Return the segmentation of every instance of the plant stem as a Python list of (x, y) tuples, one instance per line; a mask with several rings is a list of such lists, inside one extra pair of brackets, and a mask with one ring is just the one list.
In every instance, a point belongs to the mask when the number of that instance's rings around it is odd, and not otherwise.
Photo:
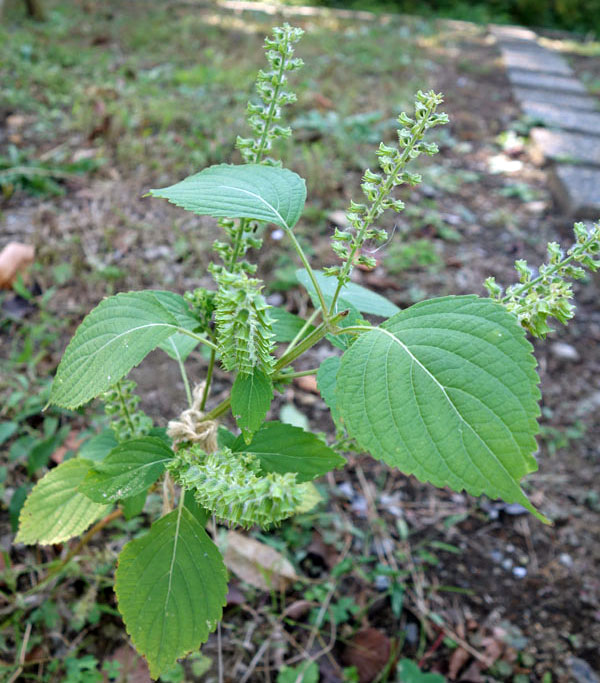
[[(263, 131), (253, 161), (256, 165), (260, 163), (265, 150), (269, 129), (273, 122), (273, 117), (276, 110), (276, 102), (280, 89), (285, 70), (286, 60), (282, 57), (278, 75), (277, 81), (269, 107), (264, 125)], [(249, 221), (245, 218), (241, 218), (234, 242), (233, 249), (230, 261), (227, 269), (231, 272), (239, 257), (244, 232)]]
[[(295, 348), (294, 348), (290, 354), (287, 353), (282, 356), (276, 364), (274, 369), (275, 373), (293, 362), (295, 359), (317, 343), (331, 331), (335, 334), (342, 333), (352, 328), (344, 328), (339, 331), (335, 329), (335, 324), (343, 319), (348, 313), (348, 311), (342, 311), (334, 316), (330, 321), (330, 326), (334, 326), (332, 331), (323, 322)], [(218, 405), (211, 411), (204, 416), (204, 420), (213, 420), (219, 417), (228, 411), (231, 403), (231, 397), (228, 397)], [(374, 329), (366, 327), (364, 328), (354, 328), (361, 330)]]
[(287, 373), (283, 373), (273, 376), (272, 379), (275, 380), (290, 379), (307, 376), (314, 375), (318, 372), (318, 368), (313, 368), (313, 369), (302, 371), (298, 371)]
[(397, 163), (385, 182), (380, 188), (378, 196), (372, 204), (360, 228), (360, 232), (356, 235), (349, 255), (338, 277), (338, 283), (329, 310), (330, 316), (334, 311), (339, 295), (345, 283), (344, 281), (352, 269), (355, 255), (364, 242), (363, 235), (372, 223), (376, 216), (380, 206), (397, 183), (397, 175), (406, 165), (410, 159), (413, 148), (422, 137), (432, 113), (437, 105), (431, 104), (422, 118), (417, 129), (404, 149)]
[(318, 307), (305, 322), (303, 326), (298, 333), (289, 344), (286, 349), (286, 353), (290, 352), (297, 344), (312, 324), (316, 319), (321, 311), (322, 311), (321, 307)]
[(218, 405), (211, 411), (204, 416), (203, 420), (213, 420), (219, 417), (223, 414), (226, 413), (230, 406), (231, 402), (231, 398), (229, 397)]
[[(177, 360), (184, 385), (189, 407), (191, 408), (193, 404), (193, 399), (189, 381), (185, 367), (184, 363), (178, 353), (177, 356)], [(211, 350), (211, 354), (215, 352)]]
[(210, 348), (216, 351), (219, 348), (215, 344), (204, 337), (184, 328), (180, 327), (176, 327), (177, 332), (179, 332), (199, 341)]
[(330, 317), (323, 293), (317, 281), (313, 270), (302, 248), (292, 230), (288, 228), (285, 231), (291, 240), (293, 245), (301, 260), (309, 276), (317, 294), (325, 323), (328, 324), (331, 322)]
[(127, 423), (132, 436), (135, 436), (135, 428), (131, 419), (129, 411), (122, 394), (121, 385), (121, 381), (116, 383), (116, 387), (119, 399), (122, 409), (124, 417)]
[(209, 393), (213, 372), (215, 361), (216, 353), (215, 349), (211, 349), (211, 353), (210, 357), (206, 376), (204, 389), (200, 406), (200, 410), (204, 410)]
[(533, 287), (581, 256), (590, 245), (595, 242), (595, 238), (590, 237), (587, 241), (576, 246), (571, 254), (549, 269), (543, 274), (524, 284), (500, 300), (500, 303), (505, 304), (514, 297), (518, 297), (523, 295)]

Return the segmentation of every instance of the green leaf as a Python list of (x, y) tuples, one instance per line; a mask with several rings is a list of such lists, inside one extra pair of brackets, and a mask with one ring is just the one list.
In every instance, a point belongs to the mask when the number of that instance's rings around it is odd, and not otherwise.
[(236, 441), (236, 435), (222, 425), (219, 425), (217, 429), (217, 439), (218, 447), (222, 448), (226, 447), (231, 448), (232, 444)]
[(345, 353), (337, 377), (337, 402), (349, 434), (367, 451), (408, 474), (440, 486), (520, 503), (545, 522), (520, 488), (519, 479), (538, 468), (535, 459), (539, 390), (532, 348), (516, 318), (495, 302), (472, 295), (434, 299), (420, 303), (392, 317), (380, 327), (361, 335)]
[(127, 498), (121, 501), (121, 505), (123, 510), (123, 514), (126, 520), (129, 520), (141, 514), (144, 508), (148, 491), (144, 490), (135, 495)]
[(28, 497), (20, 513), (19, 526), (16, 542), (28, 544), (53, 544), (65, 541), (84, 532), (92, 523), (107, 512), (109, 506), (97, 504), (76, 490), (93, 463), (79, 458), (75, 458), (61, 464), (47, 473), (35, 486)]
[(194, 492), (191, 490), (186, 490), (185, 493), (184, 504), (185, 508), (189, 511), (199, 524), (204, 528), (211, 514), (209, 511), (197, 503), (194, 496)]
[(14, 422), (4, 422), (0, 424), (0, 445), (6, 441), (17, 431), (18, 427), (18, 423)]
[(230, 165), (222, 164), (216, 166), (212, 166), (172, 186), (160, 189), (150, 190), (149, 194), (155, 197), (165, 198), (172, 203), (196, 214), (216, 217), (256, 219), (273, 223), (290, 230), (300, 217), (306, 198), (305, 181), (298, 175), (286, 169), (258, 164)]
[(119, 443), (112, 429), (104, 429), (102, 432), (92, 437), (80, 447), (78, 457), (96, 462), (102, 461), (110, 452)]
[(445, 683), (446, 679), (442, 675), (435, 673), (422, 673), (417, 664), (409, 659), (404, 659), (399, 662), (397, 672), (398, 678), (397, 680), (403, 683)]
[(336, 390), (337, 376), (341, 363), (341, 359), (336, 355), (326, 359), (321, 363), (316, 376), (318, 389), (323, 399), (331, 411), (332, 418), (336, 425), (341, 425), (341, 418), (337, 401)]
[(252, 439), (251, 443), (246, 445), (240, 436), (232, 446), (233, 451), (253, 454), (260, 460), (261, 468), (266, 471), (279, 473), (294, 472), (298, 474), (297, 481), (302, 482), (309, 481), (335, 468), (345, 465), (345, 459), (339, 455), (313, 434), (297, 427), (273, 421), (265, 423)]
[[(173, 292), (158, 290), (149, 290), (158, 300), (176, 319), (179, 326), (190, 331), (195, 332), (199, 327), (199, 322), (192, 314), (186, 301), (182, 296)], [(157, 346), (174, 360), (179, 361), (185, 361), (189, 355), (196, 347), (200, 341), (185, 334), (177, 332), (164, 341)]]
[(227, 590), (227, 572), (220, 553), (195, 517), (185, 507), (181, 506), (153, 524), (150, 531), (144, 536), (127, 543), (119, 557), (115, 586), (119, 608), (130, 636), (137, 650), (147, 658), (153, 679), (172, 667), (176, 660), (197, 649), (207, 638), (221, 616)]
[(31, 489), (31, 484), (25, 484), (20, 486), (14, 491), (9, 504), (8, 509), (12, 533), (16, 533), (18, 529), (20, 512)]
[(123, 377), (149, 353), (168, 337), (179, 329), (177, 319), (161, 304), (153, 293), (142, 291), (118, 294), (104, 299), (83, 321), (67, 348), (58, 368), (50, 396), (50, 403), (70, 408), (78, 407), (103, 392)]
[(159, 344), (158, 348), (165, 352), (170, 358), (176, 361), (184, 362), (192, 351), (193, 351), (200, 342), (198, 340), (186, 335), (182, 333), (175, 333)]
[[(340, 311), (352, 306), (361, 312), (384, 317), (392, 316), (400, 311), (397, 306), (384, 297), (350, 281), (341, 291), (336, 307)], [(331, 303), (339, 281), (334, 277), (326, 277), (322, 271), (314, 271), (317, 281), (324, 295), (326, 303)], [(314, 287), (306, 270), (300, 269), (295, 273), (298, 280), (310, 294), (313, 302), (318, 301)]]
[(160, 438), (147, 436), (126, 441), (115, 447), (102, 462), (93, 465), (78, 490), (95, 502), (114, 502), (135, 496), (147, 490), (162, 474), (166, 464), (174, 455), (170, 447)]
[[(274, 341), (287, 343), (292, 341), (304, 326), (305, 322), (302, 318), (283, 309), (278, 307), (271, 307), (268, 312), (273, 322), (272, 326), (272, 330), (274, 334)], [(314, 330), (314, 326), (310, 325), (306, 331), (306, 335)]]
[(304, 662), (295, 667), (284, 666), (279, 673), (277, 677), (277, 683), (318, 683), (319, 677), (319, 669), (318, 664), (314, 661)]
[(246, 441), (250, 440), (253, 434), (262, 424), (273, 398), (273, 389), (271, 379), (260, 369), (256, 366), (251, 375), (238, 374), (233, 385), (231, 395), (231, 407), (232, 413)]

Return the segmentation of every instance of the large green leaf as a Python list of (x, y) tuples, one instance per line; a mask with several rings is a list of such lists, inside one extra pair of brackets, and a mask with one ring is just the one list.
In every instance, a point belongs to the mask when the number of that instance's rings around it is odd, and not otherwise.
[[(173, 292), (156, 290), (150, 290), (159, 301), (176, 319), (179, 326), (190, 331), (196, 331), (199, 327), (199, 322), (191, 313), (188, 305), (183, 297)], [(200, 342), (192, 337), (182, 333), (175, 333), (157, 346), (174, 360), (179, 361), (185, 361), (189, 355)]]
[(232, 446), (233, 451), (253, 454), (260, 460), (261, 468), (266, 471), (279, 473), (294, 472), (298, 474), (297, 481), (302, 482), (309, 481), (335, 468), (346, 464), (344, 459), (313, 434), (291, 425), (278, 422), (268, 422), (255, 434), (248, 446), (240, 436)]
[(271, 380), (260, 368), (254, 367), (252, 375), (238, 374), (233, 385), (231, 395), (231, 407), (232, 413), (246, 441), (250, 440), (253, 434), (262, 424), (273, 398), (273, 388)]
[(218, 217), (255, 219), (274, 223), (284, 228), (291, 229), (300, 217), (306, 198), (305, 181), (295, 173), (283, 168), (255, 164), (235, 165), (220, 164), (222, 165), (212, 166), (172, 186), (160, 189), (150, 190), (152, 196), (166, 199), (172, 203), (196, 214)]
[(77, 490), (93, 463), (76, 457), (61, 464), (47, 473), (36, 485), (28, 497), (20, 513), (19, 530), (15, 541), (27, 544), (53, 544), (65, 541), (84, 532), (96, 520), (107, 512), (109, 506), (95, 503)]
[(84, 319), (66, 350), (57, 371), (50, 397), (50, 403), (74, 409), (97, 396), (123, 377), (151, 351), (172, 334), (180, 330), (177, 320), (160, 302), (152, 291), (141, 291), (119, 294), (106, 298)]
[[(384, 297), (350, 281), (342, 289), (336, 305), (338, 311), (352, 306), (358, 311), (384, 317), (392, 316), (400, 311), (397, 306)], [(325, 276), (323, 271), (314, 271), (317, 282), (323, 293), (326, 303), (330, 303), (336, 291), (338, 282), (337, 278)], [(310, 294), (313, 302), (318, 305), (318, 301), (314, 287), (306, 269), (299, 269), (296, 274), (298, 280)]]
[(108, 428), (93, 436), (80, 447), (78, 454), (80, 458), (89, 460), (95, 463), (102, 461), (119, 442), (118, 441), (113, 430)]
[(538, 468), (535, 459), (539, 390), (532, 348), (516, 319), (499, 304), (472, 295), (434, 299), (420, 303), (394, 316), (379, 327), (362, 335), (345, 353), (337, 377), (337, 402), (349, 433), (366, 451), (407, 473), (434, 484), (520, 503), (541, 519), (519, 486), (521, 477)]
[(324, 360), (321, 364), (317, 372), (317, 387), (323, 399), (331, 411), (331, 415), (336, 425), (340, 425), (340, 414), (337, 402), (336, 390), (337, 380), (337, 376), (341, 363), (341, 359), (337, 356), (333, 356)]
[(114, 502), (135, 496), (147, 490), (162, 474), (168, 461), (173, 458), (173, 451), (161, 438), (147, 436), (126, 441), (115, 447), (102, 462), (96, 464), (90, 469), (78, 490), (95, 502)]
[(221, 616), (227, 590), (227, 572), (220, 553), (196, 518), (187, 508), (181, 506), (153, 524), (150, 531), (144, 536), (127, 543), (119, 557), (115, 586), (119, 608), (130, 636), (137, 650), (147, 658), (153, 679), (172, 667), (176, 660), (197, 649), (206, 640)]

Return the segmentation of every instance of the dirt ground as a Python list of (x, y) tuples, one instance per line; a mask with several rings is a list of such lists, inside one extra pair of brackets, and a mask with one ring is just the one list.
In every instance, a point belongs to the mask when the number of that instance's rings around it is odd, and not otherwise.
[[(600, 670), (600, 414), (600, 278), (575, 284), (577, 316), (567, 328), (560, 327), (545, 341), (535, 341), (543, 397), (538, 472), (527, 478), (527, 494), (554, 523), (546, 527), (514, 506), (428, 487), (362, 455), (350, 454), (348, 466), (322, 481), (326, 501), (309, 522), (290, 522), (269, 536), (276, 549), (286, 549), (299, 574), (326, 588), (324, 594), (300, 584), (279, 596), (259, 592), (233, 578), (222, 630), (226, 680), (275, 681), (279, 664), (299, 655), (319, 656), (321, 682), (342, 681), (342, 668), (356, 664), (362, 681), (397, 679), (367, 656), (366, 651), (384, 652), (383, 661), (407, 657), (453, 681), (597, 681)], [(377, 254), (378, 265), (372, 272), (355, 271), (356, 281), (383, 294), (403, 308), (429, 296), (485, 292), (481, 284), (489, 274), (505, 285), (515, 281), (514, 260), (525, 257), (532, 265), (543, 263), (547, 241), (571, 242), (571, 226), (556, 210), (547, 183), (547, 169), (533, 166), (496, 47), (484, 27), (452, 21), (423, 26), (399, 19), (391, 25), (411, 48), (393, 60), (389, 25), (379, 29), (359, 20), (305, 17), (285, 17), (310, 31), (330, 31), (331, 41), (364, 34), (364, 43), (381, 37), (385, 55), (364, 52), (361, 87), (347, 85), (342, 114), (381, 110), (384, 122), (416, 86), (443, 92), (451, 124), (437, 135), (441, 155), (423, 164), (424, 184), (400, 195), (413, 211), (385, 219), (388, 227), (434, 246), (435, 264), (413, 264), (399, 271), (390, 245)], [(42, 292), (55, 285), (48, 312), (65, 321), (35, 372), (50, 373), (81, 317), (107, 293), (149, 287), (183, 291), (211, 283), (206, 270), (217, 229), (212, 222), (142, 196), (148, 190), (198, 169), (182, 155), (162, 160), (149, 143), (134, 157), (118, 148), (145, 128), (121, 130), (112, 118), (97, 132), (111, 108), (110, 86), (105, 94), (92, 93), (88, 118), (51, 136), (35, 124), (37, 113), (0, 105), (0, 147), (12, 144), (34, 148), (37, 158), (62, 145), (70, 155), (98, 149), (107, 161), (91, 174), (66, 180), (64, 197), (30, 197), (20, 190), (1, 200), (0, 247), (12, 239), (33, 243), (37, 249), (35, 279)], [(146, 680), (142, 664), (129, 656), (111, 588), (110, 561), (136, 527), (105, 531), (62, 582), (20, 610), (22, 620), (50, 594), (61, 616), (53, 626), (39, 622), (33, 627), (42, 635), (28, 656), (22, 680), (68, 680), (45, 673), (47, 663), (68, 653), (93, 654), (99, 662), (115, 657), (130, 669), (123, 680)], [(309, 210), (297, 229), (316, 266), (332, 263), (328, 237), (350, 197), (357, 197), (362, 160), (374, 165), (370, 142), (359, 138), (357, 156), (335, 157), (350, 142), (335, 140), (328, 128), (299, 124), (289, 167), (309, 177)], [(210, 8), (208, 4), (172, 3), (169, 12), (180, 22), (203, 19), (218, 32), (219, 46), (233, 60), (260, 46), (260, 37), (282, 17)], [(154, 351), (134, 373), (145, 410), (162, 426), (185, 405), (178, 366)], [(310, 306), (307, 295), (293, 282), (293, 263), (285, 259), (277, 231), (267, 228), (258, 273), (276, 273), (276, 285), (267, 292), (270, 302), (302, 315)], [(326, 81), (304, 80), (289, 120), (335, 112), (346, 62), (330, 57), (317, 68)], [(310, 383), (299, 380), (274, 401), (270, 416), (291, 405), (306, 415), (312, 428), (334, 435), (324, 402)], [(50, 560), (65, 549), (10, 547), (11, 533), (3, 507), (1, 539), (7, 566), (19, 567), (17, 588), (25, 592), (34, 582), (33, 566)], [(114, 2), (79, 38), (114, 54), (122, 34), (109, 28)], [(99, 619), (78, 633), (67, 623), (73, 607), (87, 595), (100, 565), (94, 598), (103, 607)], [(14, 661), (20, 641), (10, 616), (16, 605), (1, 578), (3, 661)], [(228, 127), (239, 124), (244, 105), (224, 100), (226, 107), (237, 108), (205, 153), (207, 163), (237, 159), (226, 151)], [(327, 593), (339, 612), (311, 639), (311, 609), (300, 601), (323, 602)], [(22, 326), (36, 322), (36, 311), (0, 328), (3, 349)], [(594, 87), (599, 61), (579, 53), (572, 60)], [(316, 366), (333, 351), (325, 343), (304, 356), (297, 370)], [(396, 571), (403, 602), (399, 611), (394, 596), (381, 566)], [(8, 471), (7, 494), (28, 477), (18, 461)], [(216, 403), (228, 391), (228, 379), (217, 369), (212, 399)], [(71, 276), (56, 287), (50, 272), (67, 261)], [(193, 356), (191, 372), (201, 379), (207, 361), (199, 353)], [(202, 652), (216, 661), (217, 637), (212, 635)], [(353, 598), (349, 615), (339, 616), (343, 596)], [(166, 132), (177, 145), (178, 123), (174, 119)], [(258, 663), (251, 663), (263, 642), (269, 643)], [(349, 556), (355, 567), (334, 571)], [(254, 22), (257, 34), (248, 35), (242, 27)], [(82, 429), (82, 417), (72, 416), (74, 429)], [(165, 131), (153, 130), (148, 139), (159, 138)], [(7, 373), (22, 371), (6, 362)], [(246, 91), (249, 78), (238, 74)]]

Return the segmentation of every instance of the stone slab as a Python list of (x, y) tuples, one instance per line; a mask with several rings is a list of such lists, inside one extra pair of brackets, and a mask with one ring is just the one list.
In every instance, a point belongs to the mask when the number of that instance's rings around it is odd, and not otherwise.
[(595, 166), (600, 168), (600, 137), (543, 128), (533, 128), (530, 133), (531, 140), (533, 144), (530, 151), (534, 161), (541, 163), (546, 159), (554, 161)]
[(502, 47), (501, 52), (505, 66), (509, 69), (515, 69), (535, 71), (546, 74), (553, 74), (565, 76), (573, 76), (573, 71), (562, 57), (544, 48), (522, 50), (518, 49)]
[(584, 87), (578, 80), (564, 76), (546, 74), (530, 70), (510, 68), (507, 71), (508, 78), (511, 83), (516, 86), (566, 92), (576, 94), (585, 95), (587, 91)]
[(598, 101), (590, 96), (558, 92), (554, 92), (550, 90), (539, 90), (535, 88), (525, 88), (513, 87), (513, 94), (515, 98), (521, 105), (542, 103), (576, 110), (587, 111), (596, 111), (600, 109)]
[(530, 102), (523, 102), (521, 107), (524, 114), (537, 122), (541, 123), (544, 127), (553, 128), (582, 133), (596, 136), (600, 136), (600, 112), (585, 112), (549, 104)]
[(528, 41), (537, 41), (537, 36), (535, 32), (529, 29), (519, 26), (503, 25), (491, 24), (487, 27), (490, 32), (497, 40)]
[(600, 219), (600, 169), (562, 164), (558, 164), (552, 170), (550, 176), (550, 183), (558, 204), (562, 211), (573, 220), (590, 218), (595, 220)]

